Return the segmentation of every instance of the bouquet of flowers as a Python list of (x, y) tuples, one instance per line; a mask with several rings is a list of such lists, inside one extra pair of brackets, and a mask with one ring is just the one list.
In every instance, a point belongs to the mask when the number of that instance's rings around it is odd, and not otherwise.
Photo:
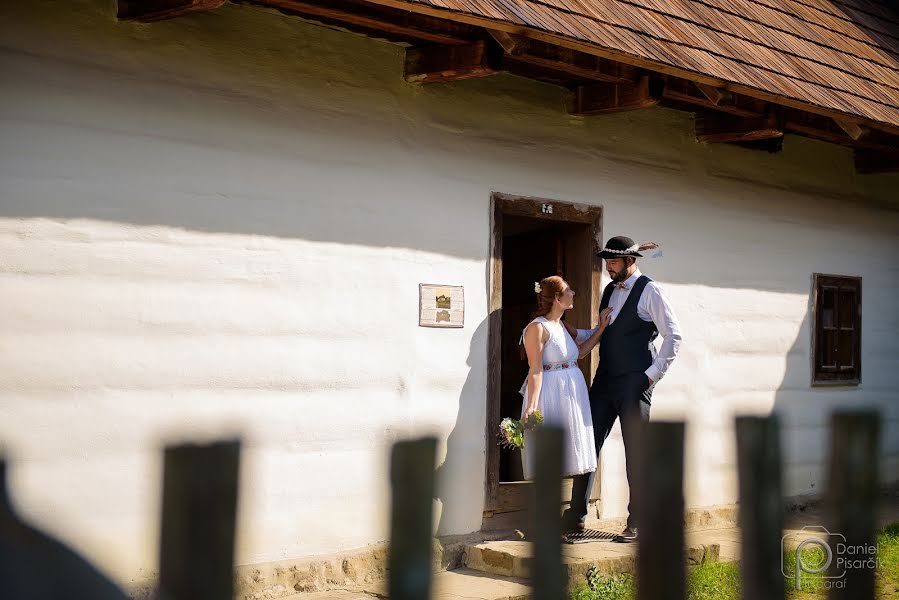
[(532, 429), (543, 423), (544, 418), (541, 412), (538, 410), (532, 413), (525, 421), (512, 419), (507, 417), (500, 422), (498, 436), (500, 446), (510, 448), (523, 448), (524, 444), (524, 434), (525, 430)]

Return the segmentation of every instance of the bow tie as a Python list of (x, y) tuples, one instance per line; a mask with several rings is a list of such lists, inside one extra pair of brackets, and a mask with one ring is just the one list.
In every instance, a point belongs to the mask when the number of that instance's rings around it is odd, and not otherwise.
[(616, 283), (615, 286), (620, 289), (624, 290), (628, 290), (630, 289), (630, 285), (629, 284), (625, 282), (620, 282), (622, 283)]

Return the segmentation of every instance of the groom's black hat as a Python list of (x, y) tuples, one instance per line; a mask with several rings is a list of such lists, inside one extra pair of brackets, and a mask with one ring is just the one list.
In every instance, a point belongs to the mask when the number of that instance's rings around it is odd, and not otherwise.
[(640, 246), (630, 238), (625, 236), (617, 236), (609, 239), (602, 250), (596, 254), (599, 258), (609, 259), (620, 258), (629, 256), (634, 257), (643, 257), (638, 251)]

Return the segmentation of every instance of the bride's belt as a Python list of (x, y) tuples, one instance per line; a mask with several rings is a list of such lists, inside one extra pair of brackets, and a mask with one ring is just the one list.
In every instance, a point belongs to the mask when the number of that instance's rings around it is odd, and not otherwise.
[(543, 370), (546, 371), (566, 369), (575, 368), (577, 367), (577, 360), (573, 360), (569, 361), (552, 363), (543, 363)]

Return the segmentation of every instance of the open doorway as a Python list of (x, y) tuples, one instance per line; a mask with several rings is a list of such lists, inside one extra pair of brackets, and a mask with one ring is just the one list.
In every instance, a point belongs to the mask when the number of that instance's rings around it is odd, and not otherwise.
[[(510, 526), (523, 519), (529, 483), (523, 482), (520, 451), (499, 448), (496, 435), (500, 420), (505, 417), (520, 418), (522, 399), (519, 390), (527, 374), (528, 364), (518, 341), (523, 329), (531, 319), (535, 301), (534, 282), (553, 274), (562, 275), (577, 293), (574, 308), (566, 313), (565, 319), (578, 327), (590, 327), (598, 314), (600, 274), (595, 256), (601, 242), (601, 208), (542, 199), (516, 197), (503, 194), (493, 194), (492, 199), (490, 310), (488, 330), (487, 457), (487, 478), (485, 528)], [(589, 384), (595, 371), (597, 356), (596, 350), (579, 363)], [(598, 498), (599, 477), (593, 496)], [(570, 491), (563, 491), (563, 499), (570, 497)], [(565, 487), (570, 490), (570, 478)]]

